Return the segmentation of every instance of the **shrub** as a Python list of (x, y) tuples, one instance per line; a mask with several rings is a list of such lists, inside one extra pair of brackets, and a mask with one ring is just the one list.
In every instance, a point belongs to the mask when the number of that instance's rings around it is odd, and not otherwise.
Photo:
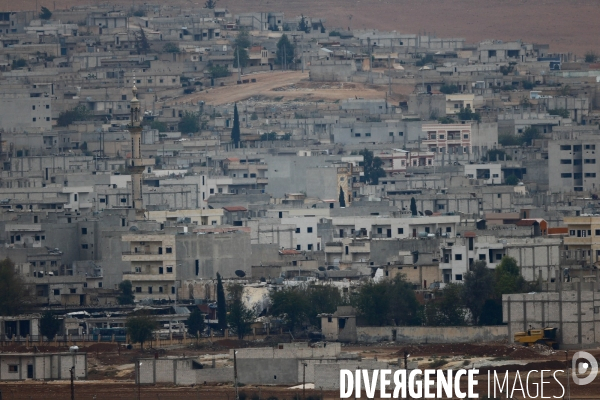
[(429, 368), (436, 369), (438, 369), (443, 366), (449, 363), (447, 362), (449, 361), (442, 359), (438, 359), (440, 360), (436, 360), (430, 363)]

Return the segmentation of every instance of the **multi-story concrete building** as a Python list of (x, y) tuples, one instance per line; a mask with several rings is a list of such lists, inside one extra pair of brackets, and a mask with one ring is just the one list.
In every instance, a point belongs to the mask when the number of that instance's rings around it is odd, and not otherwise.
[(585, 262), (588, 266), (596, 264), (600, 259), (600, 216), (580, 216), (578, 217), (564, 217), (564, 223), (568, 228), (568, 235), (564, 239), (564, 245), (565, 257), (570, 258), (576, 258)]
[(596, 145), (600, 151), (600, 139), (591, 136), (587, 138), (576, 138), (570, 139), (549, 141), (548, 146), (548, 160), (549, 182), (550, 190), (556, 192), (585, 191), (592, 191), (600, 188), (600, 173), (598, 164), (600, 164), (600, 157), (596, 149)]

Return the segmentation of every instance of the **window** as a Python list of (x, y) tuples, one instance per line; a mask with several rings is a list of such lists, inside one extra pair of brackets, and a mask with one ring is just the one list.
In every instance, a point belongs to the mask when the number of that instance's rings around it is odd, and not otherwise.
[(76, 288), (71, 288), (69, 289), (71, 294), (75, 294), (77, 292)]
[(464, 134), (463, 137), (463, 139), (468, 139), (469, 137), (469, 135), (468, 134)]
[(594, 178), (596, 177), (596, 173), (585, 173), (585, 177), (588, 178)]
[(59, 296), (60, 294), (60, 289), (53, 289), (53, 295), (55, 296)]
[(572, 177), (572, 173), (561, 173), (561, 178), (570, 178)]
[(499, 176), (499, 174), (493, 174), (493, 178), (498, 178)]
[(485, 254), (480, 254), (479, 256), (479, 260), (484, 261), (486, 260), (486, 258)]
[(455, 280), (458, 281), (462, 281), (462, 274), (456, 274), (455, 276)]
[(135, 290), (136, 293), (141, 293), (142, 291), (142, 287), (136, 287)]
[(312, 227), (308, 227), (307, 229), (307, 233), (312, 233), (313, 232), (313, 228)]
[(121, 96), (122, 98), (122, 100), (127, 100), (127, 96), (125, 94)]
[(8, 368), (8, 372), (11, 373), (18, 373), (18, 365), (9, 365)]
[(365, 133), (366, 138), (367, 137), (370, 137), (371, 135), (371, 133)]
[(31, 121), (36, 122), (37, 119), (35, 117), (31, 119), (33, 120)]
[(98, 285), (99, 288), (102, 288), (103, 287), (103, 283), (101, 282), (99, 282)]
[[(572, 149), (571, 145), (561, 145), (560, 148), (560, 150), (564, 151), (568, 151)], [(587, 149), (587, 146), (586, 147)]]
[(462, 254), (455, 254), (455, 260), (458, 261), (462, 260)]
[(398, 228), (397, 230), (398, 234), (403, 234), (404, 232), (403, 228)]
[(503, 255), (499, 253), (495, 255), (495, 259), (498, 261), (502, 260)]
[(441, 134), (439, 135), (439, 139), (443, 140), (445, 137), (445, 135)]
[(301, 245), (297, 245), (296, 248), (296, 250), (300, 251), (301, 249)]
[(382, 228), (377, 228), (377, 233), (380, 234), (382, 233)]
[(443, 210), (445, 209), (445, 205), (441, 204), (438, 205), (438, 210)]
[(389, 132), (389, 136), (392, 137), (394, 136), (394, 133), (393, 132)]
[(170, 247), (166, 247), (166, 252), (167, 254), (171, 254), (172, 252), (172, 248)]
[(32, 110), (35, 110), (36, 108), (36, 106), (34, 105), (32, 105)]
[(584, 162), (586, 164), (594, 164), (596, 163), (596, 159), (585, 159)]
[(153, 293), (153, 289), (152, 286), (149, 286), (148, 289), (148, 294), (152, 294)]
[(159, 286), (158, 290), (159, 288), (159, 293), (163, 293), (163, 288), (164, 287), (160, 286)]
[(357, 137), (361, 137), (361, 134), (359, 133), (355, 133), (355, 135), (353, 136)]
[(87, 228), (83, 227), (85, 228), (81, 228), (81, 233), (82, 235), (86, 235), (87, 233)]
[(570, 159), (561, 159), (560, 162), (562, 164), (572, 164), (572, 160)]
[(307, 247), (308, 250), (311, 251), (313, 250), (313, 246), (312, 244), (308, 244)]
[(171, 294), (175, 294), (175, 288), (173, 285), (171, 288)]
[(570, 236), (575, 236), (575, 230), (570, 230), (569, 232)]
[(452, 228), (450, 227), (446, 227), (446, 231), (447, 233), (451, 233), (452, 232)]
[(402, 137), (403, 136), (403, 132), (399, 132), (398, 136)]
[(159, 267), (158, 269), (158, 273), (161, 274), (165, 273), (164, 272), (164, 268), (163, 267)]
[(301, 231), (301, 229), (300, 228), (296, 228), (295, 231), (295, 233), (300, 233)]
[(82, 249), (88, 249), (88, 244), (83, 244), (81, 245)]
[(167, 266), (166, 268), (166, 272), (169, 273), (173, 273), (173, 267), (171, 266)]

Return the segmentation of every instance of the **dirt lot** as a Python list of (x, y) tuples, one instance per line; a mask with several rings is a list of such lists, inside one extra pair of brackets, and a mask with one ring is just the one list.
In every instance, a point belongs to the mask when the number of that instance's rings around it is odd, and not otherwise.
[[(572, 52), (582, 56), (588, 49), (600, 53), (600, 45), (597, 39), (600, 35), (600, 26), (597, 22), (600, 11), (600, 2), (594, 0), (390, 0), (219, 0), (218, 7), (225, 6), (234, 13), (253, 11), (283, 11), (289, 17), (301, 14), (324, 17), (326, 21), (325, 27), (334, 27), (389, 30), (394, 30), (405, 33), (431, 32), (440, 37), (464, 37), (470, 42), (492, 39), (510, 40), (521, 39), (525, 41), (550, 44), (553, 51)], [(0, 10), (34, 9), (36, 4), (51, 7), (62, 8), (85, 4), (142, 4), (141, 0), (57, 0), (53, 1), (25, 0), (16, 3), (4, 0), (0, 4)], [(204, 6), (204, 0), (171, 0), (168, 4), (199, 7)]]
[[(570, 358), (573, 352), (555, 351), (542, 347), (527, 348), (502, 343), (470, 344), (447, 344), (401, 345), (386, 342), (373, 345), (357, 345), (343, 346), (343, 352), (357, 353), (364, 359), (374, 359), (403, 363), (404, 350), (408, 352), (412, 361), (417, 361), (420, 369), (431, 368), (452, 369), (477, 367), (480, 371), (479, 384), (482, 395), (487, 387), (487, 372), (496, 371), (503, 376), (509, 370), (510, 382), (514, 381), (517, 370), (524, 381), (528, 371), (565, 369), (565, 360)], [(151, 349), (142, 352), (138, 349), (118, 351), (116, 344), (95, 344), (80, 349), (88, 353), (89, 371), (89, 381), (75, 383), (75, 399), (136, 399), (138, 389), (134, 382), (134, 363), (138, 357), (152, 357), (155, 350)], [(143, 385), (140, 392), (140, 399), (164, 400), (197, 399), (233, 400), (234, 390), (231, 385), (201, 385), (193, 387), (178, 387), (171, 385)], [(70, 387), (68, 382), (24, 382), (0, 385), (3, 400), (57, 400), (70, 398)], [(173, 346), (159, 351), (159, 356), (170, 355), (197, 356), (209, 363), (215, 357), (217, 366), (230, 364), (227, 354), (230, 348), (269, 345), (282, 338), (273, 338), (268, 342), (239, 342), (231, 339), (215, 341), (198, 348)], [(302, 392), (284, 387), (263, 387), (245, 386), (241, 389), (251, 400), (253, 395), (260, 395), (261, 400), (273, 396), (282, 399), (291, 400)], [(600, 378), (590, 385), (580, 387), (571, 383), (571, 399), (600, 399)], [(550, 383), (545, 385), (544, 396), (560, 396), (563, 389), (550, 377)], [(22, 346), (1, 347), (2, 352), (33, 350)], [(339, 392), (324, 392), (324, 399), (339, 399)], [(566, 373), (557, 372), (556, 376), (566, 388)], [(56, 351), (56, 347), (37, 346), (39, 352)], [(532, 372), (530, 382), (539, 382), (541, 378), (539, 372)], [(307, 390), (307, 395), (316, 398), (322, 393), (318, 390)], [(600, 358), (600, 349), (590, 351), (596, 358)], [(518, 400), (524, 396), (514, 395)], [(547, 372), (544, 381), (548, 380)]]
[[(308, 74), (297, 71), (274, 71), (269, 72), (246, 75), (242, 79), (256, 79), (256, 82), (237, 85), (233, 84), (226, 86), (210, 88), (201, 92), (182, 96), (166, 102), (167, 105), (186, 103), (197, 103), (200, 99), (211, 105), (218, 105), (242, 101), (252, 97), (268, 98), (277, 101), (333, 101), (359, 97), (369, 99), (375, 99), (385, 97), (386, 86), (378, 86), (353, 83), (333, 83), (307, 82)], [(403, 91), (410, 93), (415, 87), (412, 86)], [(399, 93), (398, 88), (394, 86), (394, 93)]]

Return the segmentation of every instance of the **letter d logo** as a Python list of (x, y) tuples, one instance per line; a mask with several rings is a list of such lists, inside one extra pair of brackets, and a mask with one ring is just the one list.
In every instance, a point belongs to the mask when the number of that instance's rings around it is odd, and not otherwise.
[[(572, 359), (572, 375), (574, 383), (578, 385), (586, 385), (590, 383), (595, 379), (598, 374), (598, 364), (594, 356), (589, 353), (582, 351), (578, 351), (580, 352), (575, 353)], [(591, 370), (588, 376), (584, 378), (578, 378), (577, 373), (583, 374), (587, 371), (589, 366), (591, 366)], [(590, 363), (581, 363), (577, 365), (577, 359), (584, 359)]]

